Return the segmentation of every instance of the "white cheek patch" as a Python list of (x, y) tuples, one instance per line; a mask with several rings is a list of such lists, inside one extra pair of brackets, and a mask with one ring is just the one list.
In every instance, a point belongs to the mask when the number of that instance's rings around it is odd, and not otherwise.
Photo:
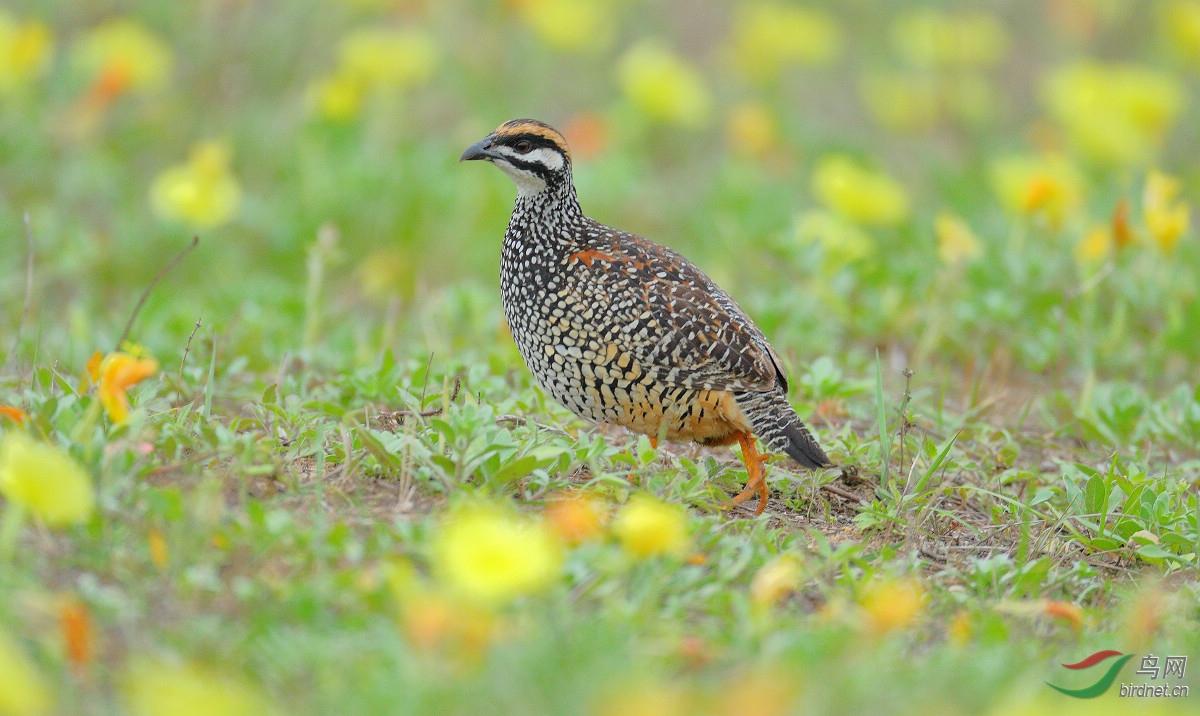
[(503, 159), (496, 159), (492, 162), (511, 178), (517, 184), (519, 195), (528, 196), (538, 194), (546, 188), (545, 182), (535, 174), (516, 167)]
[(522, 156), (525, 161), (542, 164), (552, 171), (557, 171), (561, 169), (564, 163), (562, 155), (556, 151), (543, 147), (532, 151)]

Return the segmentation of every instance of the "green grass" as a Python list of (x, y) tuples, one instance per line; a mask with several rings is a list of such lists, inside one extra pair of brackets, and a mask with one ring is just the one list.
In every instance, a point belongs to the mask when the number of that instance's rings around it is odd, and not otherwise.
[[(54, 713), (129, 713), (138, 664), (190, 664), (243, 681), (286, 713), (1119, 713), (1126, 704), (1112, 691), (1092, 703), (1068, 699), (1042, 682), (1080, 689), (1099, 675), (1061, 668), (1103, 648), (1137, 654), (1118, 681), (1155, 684), (1133, 673), (1144, 654), (1200, 656), (1200, 404), (1196, 230), (1167, 254), (1150, 241), (1140, 194), (1151, 166), (1181, 178), (1183, 201), (1200, 199), (1191, 104), (1145, 162), (1116, 168), (1089, 160), (1054, 123), (1030, 78), (1073, 58), (1101, 55), (1162, 69), (1194, 97), (1200, 85), (1154, 21), (1101, 20), (1095, 36), (1069, 41), (1041, 8), (979, 4), (1005, 24), (1015, 49), (983, 75), (1007, 107), (984, 124), (943, 123), (903, 136), (874, 125), (854, 91), (861, 73), (890, 65), (891, 3), (826, 4), (845, 31), (845, 51), (829, 68), (791, 67), (767, 86), (742, 79), (718, 50), (726, 24), (648, 3), (615, 4), (614, 44), (593, 53), (552, 50), (505, 5), (399, 2), (377, 9), (334, 3), (119, 4), (173, 48), (176, 64), (169, 87), (116, 100), (90, 134), (66, 130), (90, 79), (71, 64), (71, 47), (109, 12), (68, 3), (12, 3), (12, 16), (45, 20), (59, 43), (51, 68), (0, 115), (0, 402), (28, 413), (27, 432), (64, 448), (94, 477), (98, 507), (86, 523), (57, 531), (28, 519), (0, 576), (0, 627), (54, 692)], [(591, 216), (681, 249), (735, 296), (771, 338), (790, 370), (793, 402), (840, 469), (806, 473), (780, 457), (769, 464), (771, 504), (760, 518), (751, 505), (724, 511), (747, 477), (735, 452), (648, 440), (583, 424), (534, 385), (502, 323), (496, 272), (513, 186), (492, 168), (455, 163), (461, 150), (503, 120), (528, 113), (562, 126), (582, 112), (599, 117), (609, 136), (604, 151), (575, 160), (580, 200)], [(505, 504), (536, 519), (564, 490), (589, 490), (614, 514), (640, 489), (686, 509), (690, 546), (679, 555), (633, 560), (611, 534), (568, 548), (550, 586), (481, 616), (466, 611), (423, 642), (400, 581), (441, 584), (432, 546), (448, 510), (476, 499)], [(305, 99), (308, 83), (335, 66), (338, 40), (355, 27), (423, 27), (442, 53), (428, 84), (373, 96), (348, 124), (313, 118)], [(892, 227), (865, 227), (870, 250), (851, 261), (796, 228), (821, 203), (811, 188), (814, 165), (835, 151), (886, 169), (911, 193), (912, 215)], [(610, 67), (638, 37), (662, 35), (696, 64), (718, 100), (707, 125), (688, 130), (653, 124), (622, 93)], [(147, 197), (157, 175), (206, 138), (226, 138), (245, 197), (234, 219), (210, 229), (156, 216)], [(1007, 213), (991, 189), (990, 160), (1039, 141), (1047, 130), (1086, 176), (1086, 192), (1064, 224)], [(133, 390), (129, 422), (116, 426), (79, 382), (91, 352), (114, 350), (142, 292), (197, 232), (200, 244), (154, 287), (129, 336), (159, 360), (160, 372)], [(725, 134), (726, 104), (758, 100), (779, 123), (779, 143), (766, 158), (739, 153)], [(1131, 201), (1137, 241), (1094, 264), (1076, 259), (1076, 246), (1094, 226), (1109, 227), (1119, 200)], [(933, 223), (941, 210), (963, 217), (980, 240), (981, 256), (956, 265), (939, 260)], [(755, 603), (755, 577), (782, 555), (800, 566), (777, 604)], [(63, 605), (83, 608), (92, 651), (80, 664), (70, 656)], [(1155, 699), (1156, 709), (1187, 711), (1189, 699)], [(732, 12), (724, 3), (705, 3), (714, 19)], [(904, 609), (905, 590), (915, 585), (921, 601)], [(1180, 683), (1198, 686), (1194, 663)]]

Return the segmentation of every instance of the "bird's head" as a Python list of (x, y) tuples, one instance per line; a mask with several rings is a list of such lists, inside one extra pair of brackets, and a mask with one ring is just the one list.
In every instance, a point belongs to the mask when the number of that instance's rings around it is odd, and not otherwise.
[(468, 147), (459, 160), (486, 160), (492, 162), (514, 180), (521, 196), (534, 196), (550, 188), (569, 186), (571, 182), (571, 155), (565, 139), (557, 130), (542, 122), (530, 119), (516, 119), (504, 123), (482, 140)]

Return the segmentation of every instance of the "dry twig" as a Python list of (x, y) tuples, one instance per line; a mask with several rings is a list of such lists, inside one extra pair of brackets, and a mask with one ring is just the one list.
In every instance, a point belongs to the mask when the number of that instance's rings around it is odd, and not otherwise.
[(199, 235), (194, 235), (190, 244), (177, 255), (166, 265), (162, 268), (142, 294), (135, 307), (114, 349), (118, 351), (127, 339), (132, 329), (133, 324), (143, 307), (150, 294), (160, 280), (167, 274), (188, 254), (198, 245)]

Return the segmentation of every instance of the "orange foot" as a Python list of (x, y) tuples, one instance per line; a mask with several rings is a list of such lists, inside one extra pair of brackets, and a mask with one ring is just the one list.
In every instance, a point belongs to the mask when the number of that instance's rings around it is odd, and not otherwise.
[(755, 516), (761, 515), (767, 504), (769, 497), (769, 492), (762, 466), (768, 456), (758, 454), (755, 438), (748, 432), (738, 433), (737, 438), (742, 448), (742, 456), (747, 469), (748, 479), (745, 488), (732, 499), (733, 505), (740, 505), (757, 493), (759, 501), (755, 511)]

